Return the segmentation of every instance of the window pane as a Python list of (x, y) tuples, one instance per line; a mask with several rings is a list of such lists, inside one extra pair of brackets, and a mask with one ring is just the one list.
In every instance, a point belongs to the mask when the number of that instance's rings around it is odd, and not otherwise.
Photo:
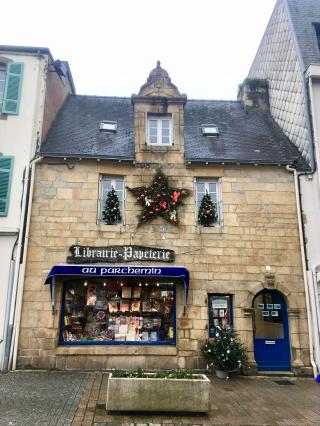
[(166, 145), (170, 144), (170, 138), (166, 136), (162, 136), (162, 143)]
[(217, 186), (217, 184), (215, 183), (209, 183), (209, 192), (211, 193), (216, 192)]
[(205, 188), (204, 183), (197, 182), (197, 192), (201, 192), (203, 193), (205, 192)]
[(281, 300), (276, 293), (267, 292), (259, 295), (254, 299), (254, 328), (255, 338), (269, 338), (274, 339), (278, 338), (280, 339), (284, 337), (283, 323), (282, 312), (283, 308), (281, 304)]
[(169, 137), (169, 129), (163, 129), (162, 132), (162, 136), (166, 136)]
[(157, 129), (157, 120), (149, 120), (149, 128), (152, 129)]
[(152, 144), (157, 144), (157, 136), (152, 136), (150, 135), (149, 139), (149, 143)]
[(122, 192), (123, 188), (123, 180), (116, 180), (115, 183), (115, 189), (117, 190), (121, 190)]
[(149, 136), (151, 136), (156, 137), (157, 135), (157, 129), (152, 128), (151, 130), (150, 128)]
[(162, 120), (162, 127), (163, 131), (165, 129), (169, 129), (170, 127), (170, 120)]

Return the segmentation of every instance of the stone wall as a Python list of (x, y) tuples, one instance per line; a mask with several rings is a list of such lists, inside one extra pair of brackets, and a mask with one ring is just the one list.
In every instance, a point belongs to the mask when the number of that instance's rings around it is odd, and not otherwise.
[[(37, 164), (23, 301), (18, 357), (18, 368), (82, 368), (143, 367), (150, 368), (163, 367), (198, 368), (205, 367), (198, 348), (208, 335), (207, 293), (229, 293), (234, 295), (234, 326), (250, 350), (250, 359), (253, 364), (253, 348), (251, 308), (254, 295), (266, 286), (266, 265), (271, 266), (271, 271), (275, 276), (275, 287), (286, 296), (289, 312), (289, 324), (292, 354), (292, 365), (297, 368), (309, 365), (309, 354), (304, 292), (299, 244), (293, 176), (283, 168), (264, 166), (197, 166), (187, 168), (182, 164), (165, 164), (162, 169), (169, 177), (171, 186), (189, 189), (193, 193), (185, 200), (185, 206), (179, 209), (180, 227), (175, 227), (158, 218), (150, 224), (137, 228), (137, 214), (140, 210), (131, 194), (126, 190), (125, 213), (125, 225), (97, 225), (97, 204), (100, 174), (116, 174), (125, 177), (127, 186), (149, 185), (155, 172), (155, 166), (115, 164), (83, 160), (69, 164), (53, 164), (41, 163)], [(174, 249), (176, 253), (175, 265), (185, 266), (190, 272), (190, 287), (187, 310), (184, 316), (182, 302), (182, 289), (178, 288), (177, 317), (177, 347), (155, 346), (58, 346), (61, 294), (61, 282), (57, 281), (56, 312), (52, 315), (49, 286), (43, 285), (45, 277), (53, 265), (66, 262), (69, 246), (76, 244), (102, 246), (113, 244), (137, 244)], [(220, 177), (223, 221), (221, 227), (203, 228), (196, 225), (194, 187), (196, 177)]]

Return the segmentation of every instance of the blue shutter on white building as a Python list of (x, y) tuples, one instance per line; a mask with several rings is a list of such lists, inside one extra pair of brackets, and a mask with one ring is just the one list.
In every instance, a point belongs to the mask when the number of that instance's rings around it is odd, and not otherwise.
[(7, 216), (9, 204), (10, 193), (11, 181), (13, 165), (13, 157), (0, 157), (0, 216)]
[(24, 64), (20, 63), (13, 62), (8, 64), (6, 82), (4, 93), (2, 109), (2, 113), (16, 115), (19, 113), (20, 96), (21, 92), (22, 81)]

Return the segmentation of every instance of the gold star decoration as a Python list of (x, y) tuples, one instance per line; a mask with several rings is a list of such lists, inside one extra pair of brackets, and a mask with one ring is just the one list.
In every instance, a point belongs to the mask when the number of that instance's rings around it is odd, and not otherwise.
[(159, 169), (156, 173), (150, 186), (146, 187), (126, 188), (136, 197), (136, 201), (144, 207), (143, 211), (138, 217), (139, 222), (138, 226), (150, 221), (157, 217), (163, 217), (165, 220), (174, 225), (178, 225), (178, 217), (177, 208), (182, 205), (183, 198), (190, 195), (190, 190), (169, 188), (168, 177)]

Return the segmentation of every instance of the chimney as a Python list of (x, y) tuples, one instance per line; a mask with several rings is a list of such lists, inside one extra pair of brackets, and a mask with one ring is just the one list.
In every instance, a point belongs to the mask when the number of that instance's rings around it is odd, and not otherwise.
[(246, 78), (239, 88), (237, 99), (241, 101), (245, 108), (252, 109), (256, 109), (258, 108), (265, 111), (269, 111), (269, 100), (268, 81), (263, 79), (250, 79)]

